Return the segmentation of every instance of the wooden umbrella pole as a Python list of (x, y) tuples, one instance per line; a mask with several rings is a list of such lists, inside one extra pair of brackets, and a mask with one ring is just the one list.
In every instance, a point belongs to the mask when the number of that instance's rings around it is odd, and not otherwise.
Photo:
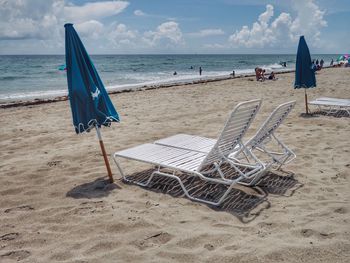
[(306, 114), (309, 114), (308, 105), (308, 101), (307, 97), (306, 88), (304, 89), (305, 91), (305, 100)]
[(100, 131), (99, 127), (97, 125), (95, 126), (96, 130), (100, 145), (103, 156), (107, 170), (109, 178), (111, 183), (115, 182), (114, 181), (112, 174), (112, 172), (110, 166), (105, 149), (104, 145)]

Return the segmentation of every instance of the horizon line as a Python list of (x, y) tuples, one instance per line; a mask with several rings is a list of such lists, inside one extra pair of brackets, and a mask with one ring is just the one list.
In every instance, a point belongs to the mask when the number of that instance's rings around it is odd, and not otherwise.
[[(91, 53), (88, 55), (296, 55), (296, 53)], [(37, 53), (38, 54), (32, 53), (29, 53), (25, 54), (0, 54), (0, 56), (19, 56), (23, 55), (23, 56), (27, 55), (28, 56), (32, 55), (35, 56), (35, 55), (39, 56), (62, 55), (66, 55), (63, 53), (53, 53), (49, 54)], [(337, 55), (342, 54), (344, 53), (312, 53), (315, 55)]]

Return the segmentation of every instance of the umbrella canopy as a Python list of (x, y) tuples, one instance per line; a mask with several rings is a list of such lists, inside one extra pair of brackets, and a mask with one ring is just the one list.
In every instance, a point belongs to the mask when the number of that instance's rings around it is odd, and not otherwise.
[(312, 64), (309, 49), (306, 43), (304, 36), (301, 36), (299, 42), (297, 53), (295, 72), (295, 79), (294, 88), (309, 88), (316, 87), (316, 84), (315, 71)]
[(97, 72), (78, 35), (73, 27), (73, 24), (65, 24), (66, 59), (67, 76), (69, 95), (73, 121), (76, 133), (80, 133), (87, 131), (94, 127), (109, 126), (113, 122), (119, 122), (119, 116), (113, 105)]
[(342, 55), (338, 57), (337, 60), (338, 62), (344, 60), (344, 56)]

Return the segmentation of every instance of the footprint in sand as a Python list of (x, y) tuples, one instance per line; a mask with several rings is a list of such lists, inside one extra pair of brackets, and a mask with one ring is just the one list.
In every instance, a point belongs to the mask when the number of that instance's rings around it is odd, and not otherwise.
[(214, 250), (216, 248), (211, 244), (205, 244), (204, 247), (205, 248), (210, 251)]
[(346, 208), (342, 207), (338, 208), (333, 211), (336, 213), (342, 214), (346, 214), (347, 212)]
[(133, 242), (140, 250), (144, 250), (146, 249), (154, 246), (157, 245), (159, 246), (168, 242), (174, 237), (168, 233), (164, 232), (161, 232), (148, 237), (140, 241), (137, 241)]
[(313, 235), (314, 233), (315, 235), (315, 231), (311, 229), (302, 229), (301, 232), (302, 236), (307, 237), (309, 237)]
[(25, 250), (19, 250), (15, 251), (11, 251), (7, 253), (0, 255), (0, 260), (1, 258), (6, 259), (11, 259), (19, 261), (24, 259), (30, 256), (32, 254), (29, 251)]
[(3, 212), (8, 213), (20, 211), (25, 211), (34, 210), (34, 208), (28, 205), (22, 205), (24, 206), (20, 206), (12, 208), (7, 209)]
[(0, 236), (0, 241), (8, 241), (16, 239), (19, 235), (19, 233), (10, 233)]
[(62, 163), (63, 162), (58, 160), (56, 161), (51, 161), (47, 163), (47, 166), (52, 167), (58, 166), (58, 165)]
[(336, 236), (336, 234), (334, 233), (326, 233), (318, 232), (314, 230), (310, 229), (303, 229), (302, 228), (301, 233), (304, 237), (309, 237), (314, 236), (324, 239), (332, 238)]

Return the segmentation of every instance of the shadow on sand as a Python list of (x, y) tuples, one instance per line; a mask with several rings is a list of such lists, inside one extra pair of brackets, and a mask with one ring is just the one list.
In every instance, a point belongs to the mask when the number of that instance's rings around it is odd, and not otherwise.
[[(206, 205), (214, 210), (227, 212), (235, 216), (244, 223), (248, 223), (260, 215), (262, 211), (270, 207), (270, 202), (267, 200), (268, 194), (287, 196), (291, 196), (295, 190), (302, 186), (294, 177), (294, 174), (282, 171), (278, 171), (278, 173), (270, 172), (261, 179), (255, 187), (247, 187), (238, 185), (234, 188), (231, 191), (220, 206), (216, 206)], [(191, 196), (216, 202), (226, 190), (228, 186), (221, 184), (206, 182), (196, 177), (188, 175), (178, 175)], [(177, 198), (182, 197), (186, 197), (182, 189), (177, 180), (161, 176), (154, 176), (150, 184), (144, 188), (152, 191), (170, 195)], [(128, 176), (129, 180), (145, 183), (155, 169), (148, 169), (143, 171), (134, 173)]]
[(279, 170), (271, 172), (273, 171), (268, 172), (264, 177), (259, 180), (255, 186), (255, 188), (259, 188), (268, 195), (269, 194), (278, 195), (288, 197), (292, 196), (296, 190), (303, 186), (303, 184), (302, 184), (294, 178), (294, 173), (282, 170)]
[[(220, 211), (227, 212), (235, 216), (243, 223), (247, 223), (252, 221), (261, 214), (261, 212), (270, 207), (270, 203), (267, 198), (269, 194), (288, 197), (292, 196), (295, 191), (303, 185), (294, 178), (293, 173), (280, 170), (278, 171), (269, 172), (253, 187), (248, 187), (239, 185), (235, 186), (221, 204), (220, 206), (206, 205), (216, 211)], [(179, 176), (191, 196), (216, 202), (226, 190), (228, 186), (223, 184), (205, 182), (197, 177), (184, 174), (180, 174)], [(67, 192), (66, 196), (77, 199), (83, 198), (87, 199), (100, 198), (108, 196), (112, 190), (121, 188), (116, 184), (111, 184), (104, 178), (98, 178), (95, 181), (79, 185)], [(176, 198), (181, 198), (186, 197), (180, 185), (177, 180), (170, 178), (156, 175), (148, 186), (143, 188), (152, 191), (169, 195)], [(128, 176), (129, 180), (145, 183), (155, 169), (153, 168), (134, 173)]]
[(90, 199), (95, 198), (99, 198), (108, 196), (111, 191), (115, 189), (120, 189), (120, 187), (114, 183), (112, 185), (107, 179), (103, 178), (99, 178), (95, 180), (95, 181), (76, 186), (74, 188), (67, 192), (66, 196), (69, 197), (77, 199), (84, 198)]

